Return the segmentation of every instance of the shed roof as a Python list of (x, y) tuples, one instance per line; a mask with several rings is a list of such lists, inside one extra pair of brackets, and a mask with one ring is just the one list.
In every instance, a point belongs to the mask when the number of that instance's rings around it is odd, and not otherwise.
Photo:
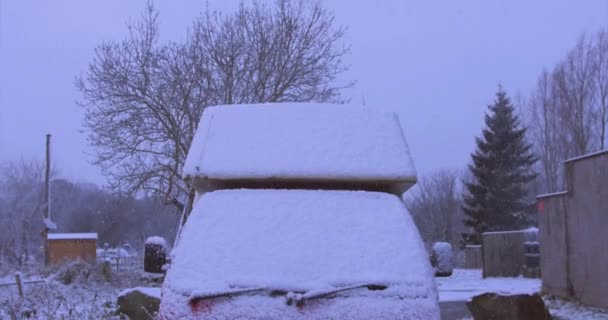
[(367, 108), (345, 105), (310, 103), (275, 103), (271, 104), (238, 105), (209, 107), (204, 112), (183, 169), (183, 176), (222, 180), (254, 180), (273, 179), (317, 181), (374, 181), (415, 182), (416, 172), (403, 132), (396, 114)]
[(98, 239), (98, 237), (97, 233), (50, 233), (46, 236), (48, 240), (94, 240)]

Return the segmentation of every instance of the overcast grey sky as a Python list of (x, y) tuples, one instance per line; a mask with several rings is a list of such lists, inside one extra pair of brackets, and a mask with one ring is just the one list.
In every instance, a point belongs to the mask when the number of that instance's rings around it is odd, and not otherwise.
[[(491, 101), (500, 82), (511, 95), (529, 93), (542, 69), (551, 67), (572, 47), (581, 32), (592, 32), (608, 24), (608, 1), (522, 0), (399, 1), (395, 0), (374, 1), (328, 0), (325, 4), (335, 12), (337, 22), (349, 28), (348, 40), (352, 45), (352, 54), (348, 59), (353, 68), (345, 77), (359, 81), (356, 87), (347, 93), (354, 103), (360, 103), (364, 97), (367, 105), (394, 110), (399, 113), (418, 171), (423, 174), (441, 168), (464, 168), (474, 147), (474, 137), (480, 133), (486, 107)], [(82, 111), (74, 103), (79, 97), (73, 83), (74, 76), (85, 70), (96, 45), (102, 41), (119, 40), (125, 37), (127, 19), (138, 17), (144, 6), (144, 1), (101, 0), (87, 1), (0, 0), (0, 161), (37, 158), (42, 159), (44, 150), (44, 134), (53, 133), (53, 156), (62, 176), (79, 181), (101, 183), (105, 181), (98, 169), (90, 164), (91, 159), (82, 126)], [(183, 39), (192, 20), (203, 8), (206, 2), (199, 0), (159, 1), (155, 2), (160, 11), (161, 39)], [(235, 7), (236, 1), (210, 1), (211, 6), (225, 11)]]

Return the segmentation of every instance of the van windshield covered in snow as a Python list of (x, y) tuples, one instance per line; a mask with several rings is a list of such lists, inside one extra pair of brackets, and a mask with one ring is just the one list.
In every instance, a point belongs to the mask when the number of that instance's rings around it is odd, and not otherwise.
[[(187, 295), (194, 294), (199, 287), (230, 291), (230, 284), (245, 287), (279, 288), (286, 291), (303, 292), (328, 288), (332, 290), (349, 286), (393, 285), (418, 287), (427, 281), (429, 275), (424, 266), (412, 262), (412, 257), (427, 256), (410, 219), (406, 214), (405, 209), (397, 197), (381, 193), (336, 191), (227, 190), (207, 193), (198, 201), (174, 251), (175, 259), (166, 280), (167, 286)], [(371, 238), (377, 238), (381, 245), (371, 244), (366, 240)], [(423, 291), (416, 294), (428, 295), (431, 288), (419, 288)]]

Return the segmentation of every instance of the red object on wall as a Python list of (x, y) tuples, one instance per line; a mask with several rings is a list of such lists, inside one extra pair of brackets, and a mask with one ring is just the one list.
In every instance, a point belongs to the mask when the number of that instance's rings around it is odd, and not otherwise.
[(545, 208), (544, 201), (540, 200), (542, 201), (538, 201), (537, 206), (538, 212), (540, 213), (544, 212), (544, 206)]

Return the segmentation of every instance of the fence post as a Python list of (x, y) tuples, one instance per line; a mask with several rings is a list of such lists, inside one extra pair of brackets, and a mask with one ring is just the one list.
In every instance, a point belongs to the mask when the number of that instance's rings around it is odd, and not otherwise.
[(16, 272), (15, 275), (15, 279), (18, 291), (20, 298), (22, 298), (24, 297), (23, 286), (20, 272)]

